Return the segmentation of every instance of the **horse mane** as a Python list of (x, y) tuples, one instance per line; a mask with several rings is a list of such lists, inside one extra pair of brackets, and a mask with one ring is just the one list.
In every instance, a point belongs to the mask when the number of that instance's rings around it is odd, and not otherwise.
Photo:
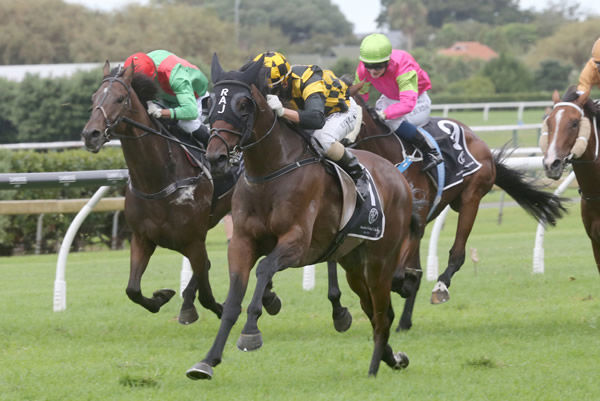
[[(151, 78), (141, 73), (134, 73), (131, 85), (134, 91), (145, 108), (147, 108), (147, 101), (156, 99), (158, 91), (158, 86), (156, 82)], [(112, 69), (109, 76), (115, 77), (121, 74), (124, 70), (119, 66)]]
[[(577, 85), (572, 85), (567, 88), (565, 92), (561, 98), (561, 101), (569, 102), (573, 102), (577, 100), (580, 96), (577, 92)], [(593, 114), (595, 109), (592, 99), (588, 97), (586, 101), (583, 106), (583, 109), (589, 113)]]

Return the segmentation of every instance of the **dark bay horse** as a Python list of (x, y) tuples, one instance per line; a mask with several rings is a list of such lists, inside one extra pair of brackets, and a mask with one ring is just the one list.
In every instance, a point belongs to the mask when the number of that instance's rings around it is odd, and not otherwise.
[(599, 148), (600, 144), (598, 134), (600, 127), (597, 116), (593, 115), (595, 107), (589, 96), (589, 92), (581, 94), (576, 93), (576, 87), (572, 86), (565, 93), (561, 99), (556, 91), (553, 95), (554, 107), (545, 120), (543, 132), (540, 138), (540, 146), (544, 153), (543, 162), (546, 176), (557, 181), (562, 175), (566, 164), (571, 163), (577, 180), (581, 196), (581, 216), (587, 234), (591, 241), (593, 252), (597, 267), (600, 273), (600, 171)]
[[(467, 151), (481, 164), (480, 168), (472, 174), (465, 176), (462, 182), (444, 191), (438, 205), (432, 210), (436, 194), (436, 187), (433, 182), (421, 169), (421, 162), (412, 163), (403, 173), (413, 188), (414, 202), (419, 202), (422, 206), (418, 209), (421, 215), (420, 236), (412, 241), (409, 252), (410, 257), (405, 274), (395, 278), (392, 289), (407, 299), (397, 330), (408, 330), (412, 325), (412, 311), (422, 275), (419, 251), (420, 241), (428, 222), (434, 220), (447, 205), (459, 213), (454, 242), (449, 252), (448, 265), (439, 277), (431, 296), (431, 304), (438, 304), (448, 301), (451, 279), (464, 263), (466, 243), (473, 227), (482, 197), (489, 192), (494, 184), (501, 188), (517, 201), (523, 208), (537, 220), (554, 225), (565, 210), (561, 203), (561, 199), (525, 180), (523, 173), (512, 169), (502, 163), (503, 154), (493, 155), (487, 144), (475, 135), (469, 127), (456, 120), (432, 117), (433, 122), (439, 126), (460, 126), (464, 132)], [(400, 140), (367, 106), (360, 96), (355, 95), (354, 99), (363, 107), (363, 125), (355, 142), (352, 147), (367, 150), (382, 156), (396, 164), (403, 163), (406, 153)], [(330, 282), (335, 273), (335, 264), (328, 263)], [(339, 295), (339, 290), (330, 284), (330, 294)], [(340, 301), (331, 300), (335, 310)], [(459, 143), (453, 143), (455, 148), (463, 146)]]
[(349, 285), (360, 297), (362, 307), (373, 327), (374, 348), (368, 373), (375, 376), (382, 360), (394, 370), (408, 366), (408, 359), (404, 353), (394, 353), (388, 342), (393, 315), (390, 299), (391, 276), (403, 262), (403, 252), (411, 232), (415, 235), (416, 225), (412, 211), (412, 197), (408, 183), (389, 161), (369, 152), (355, 151), (361, 162), (367, 167), (375, 181), (385, 215), (384, 230), (380, 239), (373, 241), (347, 236), (337, 248), (333, 247), (340, 224), (343, 197), (341, 187), (300, 135), (277, 118), (266, 102), (265, 70), (262, 59), (248, 64), (239, 71), (224, 72), (215, 54), (212, 65), (212, 78), (214, 83), (215, 103), (210, 112), (211, 134), (207, 152), (213, 174), (218, 174), (226, 168), (233, 152), (242, 151), (246, 175), (237, 182), (232, 200), (233, 234), (228, 251), (230, 286), (217, 336), (205, 358), (187, 371), (187, 376), (193, 379), (211, 379), (215, 367), (220, 363), (227, 339), (241, 312), (241, 304), (246, 291), (250, 272), (259, 258), (265, 255), (256, 268), (257, 282), (254, 294), (248, 309), (248, 318), (238, 342), (238, 347), (247, 351), (261, 347), (262, 339), (256, 322), (262, 310), (261, 300), (262, 294), (275, 273), (288, 267), (300, 267), (323, 259), (331, 252), (344, 268)]
[(100, 86), (92, 97), (92, 108), (91, 115), (81, 134), (87, 149), (95, 153), (111, 138), (120, 138), (131, 181), (126, 189), (124, 215), (132, 230), (130, 258), (130, 274), (126, 292), (132, 301), (155, 313), (176, 293), (171, 289), (156, 290), (150, 298), (143, 296), (140, 285), (141, 278), (157, 245), (177, 251), (189, 258), (194, 275), (182, 295), (184, 299), (178, 321), (184, 325), (195, 321), (198, 317), (193, 303), (197, 289), (200, 303), (220, 317), (222, 312), (222, 305), (216, 302), (212, 293), (208, 273), (210, 266), (205, 244), (207, 230), (216, 225), (230, 209), (231, 193), (213, 203), (213, 184), (209, 171), (192, 165), (188, 160), (185, 152), (176, 139), (158, 126), (145, 109), (146, 101), (154, 98), (156, 88), (141, 74), (133, 74), (133, 68), (111, 70), (107, 60), (103, 71), (104, 77)]

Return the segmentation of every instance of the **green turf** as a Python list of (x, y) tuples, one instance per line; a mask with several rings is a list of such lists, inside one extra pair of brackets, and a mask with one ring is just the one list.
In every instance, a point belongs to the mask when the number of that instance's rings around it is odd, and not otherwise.
[[(302, 291), (302, 269), (289, 269), (275, 276), (275, 288), (284, 303), (279, 316), (262, 315), (260, 325), (265, 343), (262, 349), (247, 354), (234, 347), (246, 317), (244, 310), (227, 343), (222, 364), (215, 368), (213, 381), (190, 381), (184, 372), (203, 357), (212, 344), (219, 322), (213, 314), (201, 309), (199, 322), (184, 328), (175, 321), (181, 301), (178, 295), (157, 314), (151, 314), (128, 300), (124, 291), (128, 275), (128, 250), (70, 254), (67, 263), (67, 310), (59, 313), (52, 312), (52, 294), (57, 255), (1, 258), (3, 306), (0, 321), (0, 400), (361, 400), (597, 400), (600, 335), (599, 275), (579, 215), (578, 204), (573, 203), (568, 216), (545, 234), (545, 274), (532, 274), (532, 253), (536, 223), (516, 207), (504, 208), (502, 225), (497, 225), (497, 208), (481, 209), (467, 248), (476, 248), (480, 260), (476, 265), (469, 257), (454, 279), (448, 304), (432, 306), (428, 301), (433, 283), (423, 280), (415, 310), (413, 329), (390, 335), (393, 348), (408, 353), (411, 363), (405, 371), (393, 371), (383, 364), (376, 379), (366, 377), (372, 346), (371, 327), (359, 307), (358, 300), (341, 278), (344, 304), (349, 307), (355, 320), (347, 333), (334, 332), (326, 292), (326, 270), (319, 264), (314, 291)], [(180, 254), (160, 249), (154, 254), (141, 286), (147, 294), (163, 286), (179, 290)], [(208, 247), (212, 262), (211, 280), (217, 299), (223, 300), (228, 288), (225, 253), (226, 245), (221, 224), (210, 233)], [(451, 212), (443, 229), (438, 253), (441, 264), (445, 263), (457, 216)], [(392, 295), (398, 317), (402, 303), (399, 296)], [(426, 263), (427, 237), (422, 247), (422, 263)], [(253, 278), (243, 306), (249, 302)]]

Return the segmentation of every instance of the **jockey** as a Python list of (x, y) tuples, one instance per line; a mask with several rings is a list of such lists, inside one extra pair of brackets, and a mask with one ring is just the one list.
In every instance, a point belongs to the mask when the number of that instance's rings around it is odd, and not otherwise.
[[(600, 37), (593, 45), (591, 57), (586, 64), (580, 74), (577, 89), (578, 93), (583, 94), (581, 93), (589, 92), (594, 85), (600, 87)], [(595, 114), (600, 114), (600, 104), (596, 99), (594, 102), (596, 106)]]
[(423, 157), (423, 171), (433, 168), (443, 160), (435, 147), (428, 140), (424, 134), (423, 126), (428, 122), (431, 109), (431, 101), (427, 93), (431, 86), (429, 76), (419, 65), (409, 53), (401, 50), (392, 50), (392, 44), (384, 34), (371, 34), (364, 38), (360, 46), (359, 64), (356, 71), (354, 83), (363, 85), (359, 92), (367, 102), (369, 96), (368, 92), (371, 84), (382, 94), (376, 103), (375, 109), (379, 117), (401, 138), (406, 140), (422, 151)]
[[(277, 115), (297, 124), (302, 128), (314, 131), (311, 137), (312, 144), (320, 153), (336, 163), (354, 180), (359, 194), (364, 201), (368, 195), (368, 185), (364, 169), (354, 154), (348, 151), (339, 141), (355, 129), (361, 110), (354, 100), (349, 97), (348, 86), (329, 70), (323, 70), (315, 65), (296, 65), (292, 67), (281, 53), (270, 51), (257, 55), (253, 60), (257, 61), (264, 55), (264, 65), (269, 69), (268, 83), (271, 94), (267, 95), (269, 105)], [(281, 100), (286, 103), (284, 107)]]
[(169, 118), (178, 120), (179, 127), (206, 146), (209, 135), (207, 128), (201, 123), (202, 109), (201, 99), (207, 95), (208, 80), (198, 67), (166, 50), (156, 50), (149, 53), (136, 53), (128, 57), (124, 64), (124, 68), (133, 64), (135, 73), (141, 73), (155, 80), (159, 84), (158, 99), (170, 108), (162, 108), (154, 102), (148, 102), (148, 113), (156, 118)]

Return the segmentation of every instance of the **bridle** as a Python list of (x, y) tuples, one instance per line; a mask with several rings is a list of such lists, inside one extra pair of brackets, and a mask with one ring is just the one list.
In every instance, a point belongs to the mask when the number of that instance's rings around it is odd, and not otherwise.
[[(122, 79), (118, 77), (121, 67), (119, 69), (115, 76), (110, 76), (106, 77), (102, 80), (102, 84), (109, 82), (108, 87), (104, 88), (104, 93), (102, 98), (98, 105), (93, 109), (99, 109), (103, 116), (105, 124), (104, 137), (108, 142), (113, 137), (123, 137), (114, 133), (114, 127), (116, 126), (124, 119), (122, 110), (126, 105), (129, 110), (131, 107), (131, 100), (130, 87)], [(127, 90), (127, 96), (122, 105), (119, 113), (117, 119), (111, 121), (106, 112), (103, 105), (107, 97), (114, 82), (121, 84)]]
[[(237, 110), (236, 105), (239, 98), (246, 98), (251, 102), (254, 111), (258, 107), (255, 101), (251, 95), (251, 89), (249, 85), (243, 82), (234, 80), (224, 80), (215, 84), (213, 91), (216, 93), (219, 86), (230, 85), (240, 86), (246, 89), (247, 93), (238, 93), (233, 96), (231, 100), (231, 109), (236, 117), (242, 121), (247, 120), (243, 131), (236, 130), (225, 128), (211, 128), (208, 143), (216, 137), (226, 146), (229, 163), (233, 165), (239, 165), (243, 151), (252, 148), (260, 143), (272, 133), (277, 121), (277, 117), (273, 116), (273, 123), (266, 133), (256, 140), (251, 143), (251, 137), (255, 132), (254, 127), (255, 113), (251, 113), (244, 115)], [(221, 134), (223, 132), (239, 137), (238, 143), (231, 147), (227, 141)], [(209, 118), (217, 120), (214, 116), (217, 108), (213, 106), (209, 113)]]

